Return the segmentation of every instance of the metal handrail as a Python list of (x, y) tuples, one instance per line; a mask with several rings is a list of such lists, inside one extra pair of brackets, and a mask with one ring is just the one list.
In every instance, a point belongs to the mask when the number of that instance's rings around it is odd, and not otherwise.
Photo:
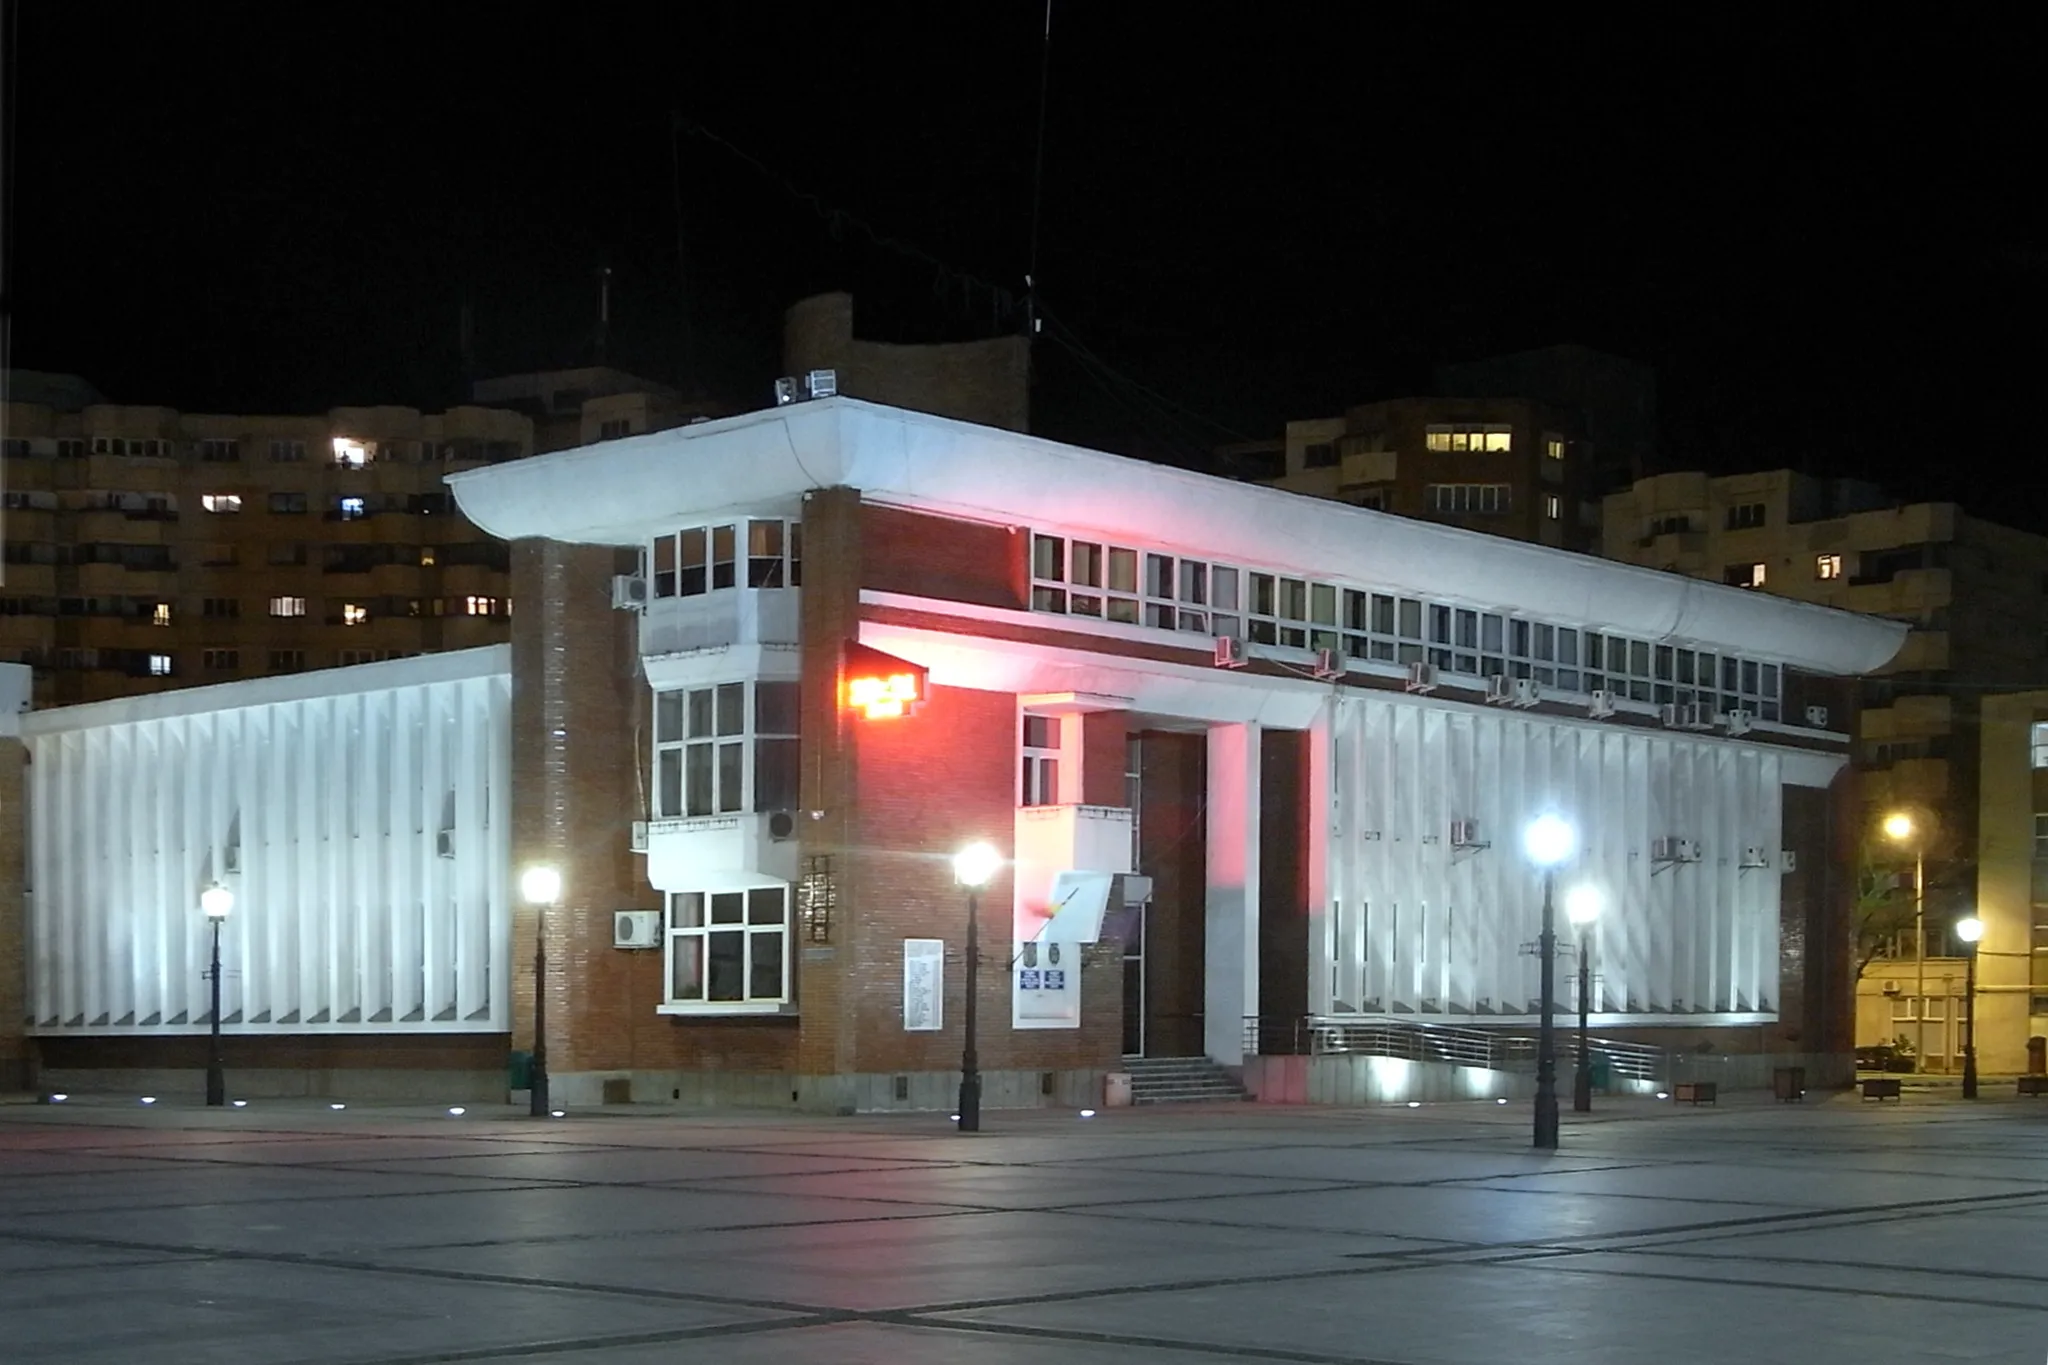
[[(1508, 1031), (1416, 1022), (1334, 1020), (1310, 1016), (1288, 1017), (1246, 1017), (1243, 1043), (1247, 1055), (1371, 1055), (1515, 1072), (1536, 1070), (1537, 1038)], [(1593, 1035), (1588, 1040), (1589, 1051), (1617, 1079), (1656, 1081), (1672, 1074), (1668, 1051), (1658, 1046)], [(1575, 1058), (1575, 1044), (1569, 1035), (1560, 1039), (1560, 1064), (1570, 1066)]]

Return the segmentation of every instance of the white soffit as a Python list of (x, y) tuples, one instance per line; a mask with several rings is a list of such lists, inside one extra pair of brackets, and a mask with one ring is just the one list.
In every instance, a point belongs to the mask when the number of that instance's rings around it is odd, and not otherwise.
[(448, 479), (465, 515), (495, 536), (623, 545), (642, 543), (661, 530), (738, 512), (785, 513), (807, 490), (848, 485), (876, 501), (1188, 553), (1232, 563), (1603, 628), (1638, 638), (1689, 642), (1840, 676), (1867, 673), (1889, 662), (1905, 640), (1905, 625), (1652, 570), (1046, 441), (1007, 431), (835, 397), (458, 473)]

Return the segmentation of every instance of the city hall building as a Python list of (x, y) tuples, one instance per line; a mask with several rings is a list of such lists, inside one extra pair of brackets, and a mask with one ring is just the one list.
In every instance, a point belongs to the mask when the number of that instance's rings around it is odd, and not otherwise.
[[(222, 1009), (232, 1082), (288, 1090), (503, 1097), (510, 1057), (533, 1047), (537, 982), (557, 1102), (695, 1101), (845, 1110), (947, 1104), (961, 1057), (967, 891), (953, 881), (952, 854), (985, 839), (1006, 862), (980, 894), (980, 1048), (990, 1104), (1091, 1103), (1125, 1056), (1207, 1057), (1227, 1067), (1402, 1029), (1530, 1031), (1537, 1019), (1542, 876), (1521, 851), (1522, 828), (1548, 812), (1577, 831), (1556, 887), (1596, 891), (1603, 913), (1563, 941), (1591, 940), (1594, 1026), (1607, 1035), (1846, 1066), (1851, 1041), (1849, 679), (1892, 658), (1902, 625), (836, 396), (460, 473), (448, 480), (466, 518), (512, 545), (510, 645), (13, 716), (27, 816), (20, 1050), (48, 1078), (123, 1084), (199, 1063), (208, 1024), (203, 888), (229, 888)], [(558, 904), (525, 904), (520, 872), (543, 864), (560, 872)], [(1577, 1006), (1569, 964), (1556, 1003)]]

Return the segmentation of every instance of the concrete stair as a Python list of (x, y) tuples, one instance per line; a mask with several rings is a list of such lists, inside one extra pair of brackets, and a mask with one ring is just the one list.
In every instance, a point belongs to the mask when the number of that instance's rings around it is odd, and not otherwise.
[(1186, 1058), (1127, 1058), (1119, 1065), (1132, 1077), (1132, 1104), (1139, 1105), (1185, 1102), (1219, 1102), (1244, 1101), (1247, 1097), (1243, 1086), (1223, 1067), (1206, 1057)]

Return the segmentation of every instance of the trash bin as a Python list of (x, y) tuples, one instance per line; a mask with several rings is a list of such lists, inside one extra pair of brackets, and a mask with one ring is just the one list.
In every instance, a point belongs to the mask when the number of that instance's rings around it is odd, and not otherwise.
[(1606, 1093), (1610, 1090), (1612, 1075), (1612, 1067), (1610, 1059), (1603, 1055), (1597, 1054), (1590, 1061), (1588, 1069), (1591, 1087), (1597, 1092)]
[(2028, 1075), (2041, 1075), (2048, 1074), (2048, 1037), (2036, 1035), (2029, 1038), (2027, 1042), (2027, 1057)]
[(1778, 1067), (1773, 1069), (1773, 1088), (1775, 1097), (1781, 1102), (1790, 1102), (1802, 1100), (1806, 1088), (1804, 1067)]
[(1122, 1107), (1132, 1105), (1132, 1079), (1129, 1073), (1112, 1072), (1105, 1075), (1104, 1107)]
[(514, 1051), (509, 1054), (508, 1075), (508, 1089), (513, 1091), (528, 1090), (531, 1086), (532, 1053), (525, 1051)]

